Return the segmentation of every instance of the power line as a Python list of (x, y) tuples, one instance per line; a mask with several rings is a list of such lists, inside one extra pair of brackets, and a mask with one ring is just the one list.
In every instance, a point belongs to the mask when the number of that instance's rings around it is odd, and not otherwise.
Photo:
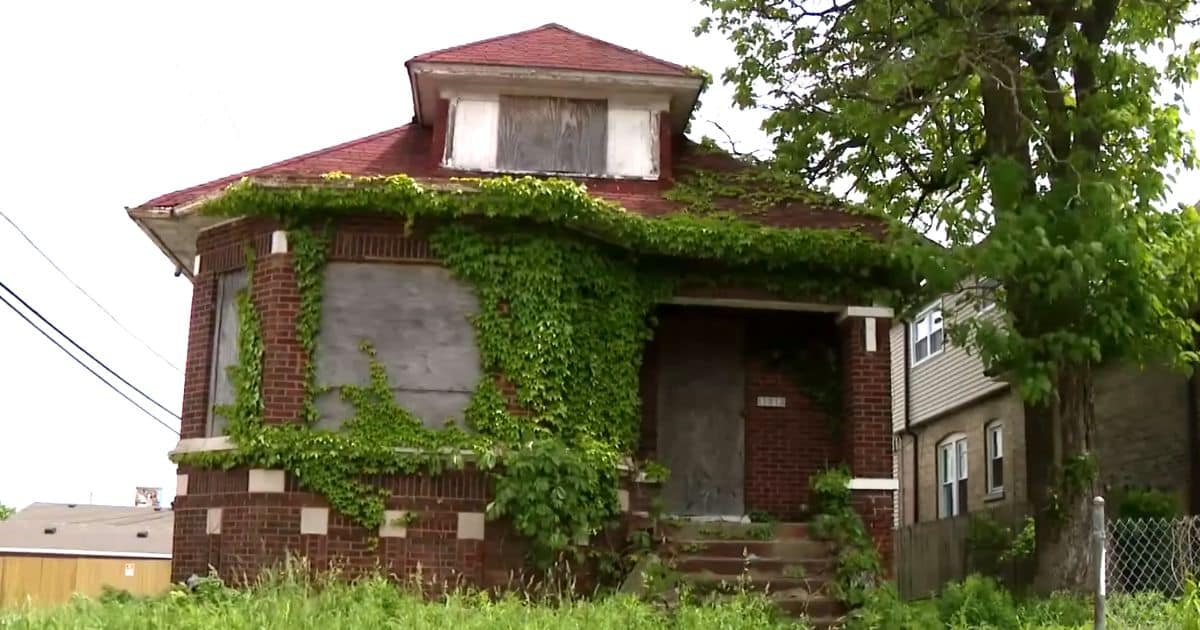
[(72, 353), (55, 339), (38, 326), (4, 297), (0, 295), (0, 302), (5, 305), (72, 359), (87, 370), (94, 376), (115, 392), (159, 424), (179, 436), (179, 431), (170, 426), (119, 389)]
[(153, 354), (182, 375), (183, 370), (152, 347), (121, 322), (109, 311), (76, 282), (45, 253), (37, 245), (10, 217), (0, 210), (0, 218), (2, 218), (17, 231), (24, 240), (39, 254), (64, 278), (90, 301), (111, 320), (115, 323), (127, 334)]
[(19, 303), (73, 346), (123, 383), (159, 408), (177, 419), (181, 420), (180, 416), (131, 383), (83, 347), (44, 316), (7, 285), (0, 281), (0, 288), (16, 299)]

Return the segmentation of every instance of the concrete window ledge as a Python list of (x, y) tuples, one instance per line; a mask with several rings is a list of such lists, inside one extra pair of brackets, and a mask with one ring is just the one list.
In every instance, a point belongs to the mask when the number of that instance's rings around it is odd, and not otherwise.
[(899, 481), (893, 478), (854, 478), (849, 481), (848, 486), (850, 490), (869, 491), (898, 491), (899, 487)]

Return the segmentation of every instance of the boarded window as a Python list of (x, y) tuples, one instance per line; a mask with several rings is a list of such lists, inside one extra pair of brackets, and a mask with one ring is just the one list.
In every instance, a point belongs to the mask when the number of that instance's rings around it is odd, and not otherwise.
[(490, 170), (495, 168), (497, 145), (498, 103), (494, 100), (456, 99), (453, 104), (445, 152), (446, 164), (453, 168), (473, 170)]
[(362, 341), (369, 341), (376, 349), (378, 359), (386, 369), (396, 400), (431, 428), (443, 428), (448, 421), (459, 422), (481, 375), (480, 361), (470, 317), (477, 312), (477, 300), (470, 289), (453, 278), (448, 270), (438, 266), (334, 263), (326, 267), (321, 327), (317, 348), (317, 384), (334, 388), (318, 396), (319, 428), (336, 429), (354, 412), (341, 398), (338, 385), (366, 385), (369, 381), (369, 361), (359, 348)]
[(643, 177), (658, 176), (659, 131), (659, 120), (658, 113), (644, 109), (609, 107), (608, 116), (606, 170), (608, 174), (616, 176)]
[(229, 405), (234, 402), (234, 391), (229, 375), (229, 368), (238, 363), (238, 338), (239, 322), (237, 307), (237, 294), (248, 287), (248, 274), (243, 270), (219, 276), (217, 287), (216, 319), (214, 332), (212, 370), (210, 388), (210, 402), (206, 430), (207, 436), (217, 436), (225, 434), (227, 418), (214, 412), (214, 407)]
[(606, 172), (607, 140), (607, 106), (606, 101), (557, 98), (517, 96), (501, 96), (499, 102), (499, 132), (497, 148), (497, 166), (500, 170), (589, 174), (600, 175)]

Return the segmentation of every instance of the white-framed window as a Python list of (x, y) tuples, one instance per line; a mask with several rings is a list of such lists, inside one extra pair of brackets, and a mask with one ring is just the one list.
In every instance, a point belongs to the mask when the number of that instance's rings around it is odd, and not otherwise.
[(978, 313), (985, 313), (990, 311), (996, 307), (996, 294), (999, 289), (1000, 285), (998, 281), (984, 278), (979, 280), (975, 289), (976, 295), (976, 308)]
[(967, 513), (968, 452), (966, 436), (962, 434), (956, 434), (948, 437), (937, 446), (938, 494), (938, 518), (947, 518)]
[(649, 104), (599, 98), (571, 98), (548, 96), (464, 94), (451, 99), (444, 162), (447, 167), (456, 169), (519, 173), (537, 173), (651, 179), (658, 178), (659, 111)]
[(944, 348), (944, 329), (942, 308), (940, 302), (935, 306), (927, 309), (914, 319), (910, 327), (912, 364), (915, 365), (940, 353)]
[(986, 486), (988, 495), (1002, 495), (1004, 491), (1004, 458), (1003, 425), (1002, 421), (993, 421), (985, 426)]

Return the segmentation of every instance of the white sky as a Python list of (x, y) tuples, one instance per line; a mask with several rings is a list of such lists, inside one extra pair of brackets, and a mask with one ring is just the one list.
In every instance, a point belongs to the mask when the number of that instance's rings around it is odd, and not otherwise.
[[(568, 27), (678, 63), (700, 66), (717, 76), (733, 59), (731, 47), (718, 37), (694, 38), (690, 31), (704, 11), (689, 0), (578, 2), (550, 1), (340, 2), (114, 2), (7, 2), (0, 5), (0, 209), (23, 227), (42, 249), (123, 322), (181, 367), (185, 357), (191, 287), (123, 211), (156, 195), (403, 124), (413, 116), (403, 61), (419, 53), (557, 21)], [(174, 467), (165, 457), (177, 438), (106, 388), (0, 304), (0, 503), (22, 507), (34, 501), (131, 504), (136, 485), (162, 487), (168, 503), (174, 491)], [(0, 278), (85, 347), (170, 408), (179, 409), (183, 378), (119, 329), (46, 264), (7, 224), (0, 220)], [(729, 108), (729, 91), (718, 85), (705, 96), (699, 120), (718, 120), (739, 142), (739, 149), (765, 147), (758, 114)], [(1179, 199), (1200, 198), (1200, 185), (1192, 181)], [(721, 137), (709, 124), (692, 124), (695, 132)]]

